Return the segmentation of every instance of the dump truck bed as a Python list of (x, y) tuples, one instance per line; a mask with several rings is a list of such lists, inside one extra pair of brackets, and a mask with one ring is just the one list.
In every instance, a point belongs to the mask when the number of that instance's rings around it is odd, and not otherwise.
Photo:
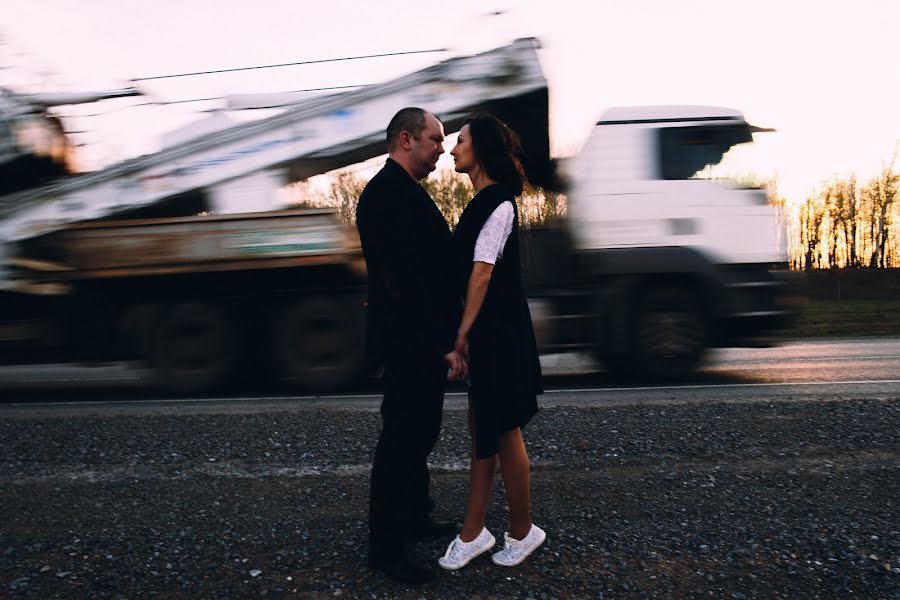
[(40, 265), (23, 261), (21, 267), (42, 272), (60, 281), (147, 275), (279, 268), (347, 263), (355, 268), (362, 268), (362, 255), (358, 238), (352, 229), (338, 222), (332, 210), (305, 209), (272, 212), (84, 223), (72, 225), (41, 240), (39, 253), (50, 259)]

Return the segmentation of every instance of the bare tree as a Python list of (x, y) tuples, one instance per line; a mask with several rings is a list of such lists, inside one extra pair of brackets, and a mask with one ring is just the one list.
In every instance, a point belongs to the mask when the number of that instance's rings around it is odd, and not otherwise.
[(820, 247), (825, 211), (816, 195), (809, 195), (800, 208), (800, 216), (801, 240), (804, 250), (803, 268), (808, 270), (821, 267), (822, 263)]
[(566, 215), (566, 200), (565, 195), (538, 187), (527, 187), (518, 200), (520, 219), (520, 224), (526, 227), (556, 222)]
[(554, 223), (565, 217), (567, 213), (567, 199), (565, 195), (559, 192), (552, 191), (541, 188), (542, 200), (541, 221), (543, 224)]
[(885, 268), (889, 264), (887, 250), (890, 237), (894, 203), (896, 199), (900, 175), (894, 169), (897, 155), (896, 150), (889, 162), (884, 161), (880, 172), (869, 181), (865, 190), (870, 205), (872, 221), (870, 225), (873, 247), (869, 259), (869, 266)]
[(839, 238), (840, 228), (838, 225), (841, 218), (840, 214), (841, 208), (838, 203), (835, 183), (826, 184), (826, 186), (822, 192), (822, 204), (824, 208), (824, 212), (827, 218), (828, 231), (830, 235), (827, 250), (827, 267), (838, 267), (837, 251), (839, 247)]
[(451, 228), (455, 227), (464, 209), (473, 196), (473, 189), (467, 177), (448, 169), (442, 169), (422, 182), (424, 187), (441, 211)]
[(359, 197), (363, 190), (367, 181), (351, 172), (344, 172), (338, 174), (332, 182), (329, 191), (327, 204), (335, 208), (338, 218), (342, 221), (349, 224), (355, 223), (355, 215)]
[(830, 232), (829, 259), (829, 267), (845, 266), (854, 267), (858, 265), (856, 242), (858, 194), (855, 173), (846, 178), (836, 178), (826, 186), (823, 192), (823, 198), (827, 213)]
[(844, 221), (844, 235), (847, 248), (848, 264), (852, 267), (859, 267), (857, 243), (857, 216), (859, 212), (859, 196), (856, 176), (854, 172), (845, 183), (843, 193), (847, 199), (847, 217)]

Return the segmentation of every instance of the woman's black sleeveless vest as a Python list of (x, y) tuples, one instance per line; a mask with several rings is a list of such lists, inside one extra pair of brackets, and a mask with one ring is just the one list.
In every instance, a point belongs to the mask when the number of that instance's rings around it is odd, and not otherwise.
[(477, 456), (481, 459), (496, 454), (499, 434), (517, 427), (523, 427), (538, 410), (536, 395), (542, 393), (540, 365), (530, 315), (522, 282), (518, 230), (518, 214), (513, 193), (504, 184), (495, 184), (482, 189), (465, 208), (454, 234), (454, 263), (460, 293), (464, 299), (473, 266), (475, 245), (481, 229), (494, 210), (506, 201), (511, 201), (514, 209), (513, 229), (506, 242), (502, 255), (495, 265), (483, 305), (470, 333), (470, 393), (475, 411)]

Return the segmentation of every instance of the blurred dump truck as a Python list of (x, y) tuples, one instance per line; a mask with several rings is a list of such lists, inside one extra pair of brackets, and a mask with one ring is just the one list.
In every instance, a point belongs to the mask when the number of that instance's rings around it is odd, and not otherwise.
[(303, 390), (329, 391), (351, 384), (366, 371), (364, 330), (365, 268), (356, 232), (329, 210), (278, 210), (277, 193), (287, 184), (385, 154), (385, 127), (398, 108), (421, 105), (441, 116), (448, 131), (457, 131), (470, 113), (488, 110), (527, 132), (527, 151), (542, 160), (529, 167), (536, 177), (549, 168), (547, 89), (537, 58), (535, 40), (525, 39), (480, 54), (454, 58), (387, 82), (343, 93), (298, 100), (268, 96), (231, 98), (232, 106), (282, 107), (278, 115), (184, 138), (160, 151), (86, 174), (68, 174), (69, 142), (49, 107), (137, 93), (26, 96), (0, 88), (0, 313), (0, 358), (4, 363), (141, 361), (158, 388), (176, 394), (202, 393), (248, 377), (276, 378)]
[[(421, 106), (441, 116), (448, 134), (459, 130), (468, 114), (492, 112), (519, 133), (526, 154), (525, 169), (533, 184), (567, 192), (567, 219), (557, 226), (523, 235), (528, 291), (542, 352), (590, 351), (613, 369), (656, 378), (689, 373), (708, 347), (752, 343), (786, 325), (789, 312), (778, 303), (788, 289), (777, 273), (786, 263), (782, 222), (764, 192), (691, 177), (735, 145), (751, 141), (754, 130), (735, 110), (698, 107), (650, 107), (609, 110), (563, 176), (549, 154), (548, 92), (534, 39), (523, 39), (477, 55), (453, 58), (394, 80), (348, 92), (302, 100), (259, 97), (255, 107), (283, 107), (281, 114), (182, 139), (166, 149), (90, 173), (64, 176), (67, 147), (63, 129), (47, 108), (80, 99), (0, 94), (0, 252), (0, 356), (5, 363), (143, 361), (157, 387), (178, 394), (201, 393), (243, 378), (274, 377), (306, 390), (330, 390), (349, 385), (365, 372), (364, 329), (365, 270), (356, 233), (328, 210), (277, 210), (276, 194), (287, 184), (384, 154), (385, 125), (401, 106)], [(234, 105), (254, 102), (243, 96)]]

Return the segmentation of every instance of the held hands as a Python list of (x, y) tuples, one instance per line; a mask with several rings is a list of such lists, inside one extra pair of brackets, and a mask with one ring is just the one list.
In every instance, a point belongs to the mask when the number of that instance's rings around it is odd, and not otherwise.
[(467, 335), (460, 333), (458, 336), (454, 346), (454, 350), (447, 354), (444, 358), (445, 362), (450, 366), (450, 370), (448, 374), (448, 379), (452, 381), (467, 381), (469, 377), (469, 345)]
[(450, 367), (447, 378), (451, 381), (465, 381), (468, 377), (468, 365), (466, 360), (455, 350), (454, 350), (444, 356), (444, 362)]
[(468, 336), (460, 332), (457, 338), (453, 350), (443, 358), (450, 368), (448, 375), (448, 379), (452, 381), (466, 381), (469, 377), (469, 369), (468, 365), (469, 357), (469, 349)]

